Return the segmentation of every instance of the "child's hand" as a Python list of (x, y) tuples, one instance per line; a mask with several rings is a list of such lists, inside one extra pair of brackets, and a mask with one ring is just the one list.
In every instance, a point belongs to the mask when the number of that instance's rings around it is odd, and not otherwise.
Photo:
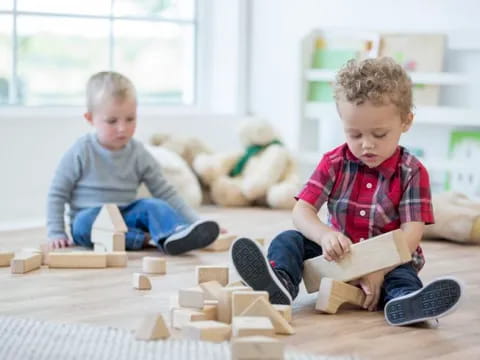
[(321, 240), (321, 245), (324, 257), (328, 261), (337, 261), (343, 258), (344, 255), (350, 251), (351, 240), (340, 232), (335, 232), (331, 231), (324, 235)]
[(363, 308), (372, 311), (376, 310), (377, 305), (380, 297), (381, 292), (381, 288), (384, 280), (384, 274), (385, 274), (383, 270), (380, 270), (366, 275), (359, 280), (359, 284), (366, 296)]
[(53, 239), (50, 239), (49, 242), (49, 248), (52, 249), (62, 248), (66, 247), (73, 246), (73, 242), (67, 238), (57, 238)]

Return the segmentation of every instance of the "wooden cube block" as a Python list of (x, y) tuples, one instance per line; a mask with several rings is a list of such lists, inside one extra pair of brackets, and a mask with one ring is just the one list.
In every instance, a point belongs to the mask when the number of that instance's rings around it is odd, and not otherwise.
[(153, 274), (166, 274), (166, 259), (161, 257), (153, 257), (147, 256), (142, 258), (142, 269), (144, 273)]
[(273, 308), (278, 311), (283, 318), (289, 323), (291, 323), (292, 319), (292, 309), (291, 305), (276, 304), (272, 304)]
[(264, 316), (269, 317), (274, 327), (277, 334), (286, 334), (290, 335), (295, 333), (294, 329), (291, 326), (279, 313), (278, 311), (274, 309), (272, 305), (263, 298), (258, 298), (255, 302), (248, 307), (240, 316)]
[(128, 263), (128, 256), (126, 252), (124, 251), (120, 251), (118, 252), (114, 252), (106, 253), (107, 268), (108, 267), (126, 267)]
[(210, 251), (227, 251), (230, 247), (234, 240), (239, 236), (231, 234), (230, 234), (226, 233), (228, 234), (220, 234), (214, 242), (208, 246), (204, 248), (203, 249), (203, 250)]
[(125, 234), (122, 232), (116, 232), (104, 230), (100, 229), (92, 228), (91, 237), (95, 252), (106, 252), (125, 251)]
[(232, 317), (232, 293), (239, 291), (253, 291), (248, 287), (243, 286), (239, 287), (222, 288), (219, 295), (217, 313), (219, 321), (224, 322), (230, 324)]
[(265, 291), (240, 291), (232, 293), (232, 316), (240, 316), (240, 314), (258, 298), (264, 298), (268, 303), (269, 299), (269, 293)]
[(133, 286), (135, 289), (142, 290), (150, 290), (151, 288), (151, 283), (149, 279), (146, 275), (139, 273), (134, 273), (133, 276), (132, 283), (133, 281)]
[(14, 256), (14, 252), (8, 251), (0, 251), (0, 267), (3, 267), (10, 266), (11, 260), (12, 260)]
[(315, 308), (316, 310), (333, 314), (337, 312), (339, 307), (344, 303), (348, 303), (360, 306), (364, 304), (366, 296), (364, 292), (360, 288), (346, 283), (328, 278), (322, 278)]
[(154, 314), (149, 314), (144, 316), (139, 326), (136, 331), (136, 335), (135, 336), (137, 340), (150, 340), (165, 339), (170, 336), (170, 332), (161, 314), (156, 313)]
[(243, 316), (234, 316), (232, 320), (232, 336), (236, 337), (249, 336), (275, 336), (275, 331), (271, 321), (268, 317), (261, 317), (253, 316), (255, 317)]
[(392, 231), (352, 245), (350, 252), (341, 261), (326, 261), (323, 255), (315, 258), (309, 259), (304, 262), (304, 268), (303, 277), (306, 289), (310, 293), (315, 292), (319, 290), (321, 278), (326, 277), (345, 282), (353, 280), (375, 271), (405, 263), (411, 260), (411, 254), (404, 236), (403, 231), (399, 230)]
[(231, 359), (234, 360), (284, 360), (284, 344), (277, 339), (271, 337), (259, 336), (251, 336), (249, 337), (241, 337), (233, 338), (231, 342)]
[(215, 280), (219, 282), (223, 286), (227, 286), (229, 279), (229, 270), (228, 266), (197, 266), (196, 271), (197, 283), (200, 284), (206, 282)]
[(230, 339), (231, 329), (230, 325), (225, 324), (217, 321), (213, 321), (202, 321), (192, 322), (184, 326), (182, 332), (185, 338), (214, 342), (221, 342), (226, 341)]
[(11, 260), (11, 274), (23, 274), (40, 268), (42, 261), (42, 254), (23, 253), (16, 256)]
[(199, 287), (191, 287), (193, 288), (179, 289), (179, 295), (178, 299), (180, 307), (186, 307), (203, 309), (204, 305), (204, 294), (203, 290)]
[(48, 266), (51, 268), (106, 268), (107, 264), (107, 257), (105, 253), (83, 252), (50, 252), (48, 255)]

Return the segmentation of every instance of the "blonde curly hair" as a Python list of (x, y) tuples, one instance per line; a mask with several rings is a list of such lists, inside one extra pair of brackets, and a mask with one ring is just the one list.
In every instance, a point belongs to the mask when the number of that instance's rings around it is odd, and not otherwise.
[(413, 105), (412, 92), (412, 81), (404, 69), (390, 57), (384, 57), (380, 58), (373, 58), (360, 61), (355, 60), (351, 60), (337, 73), (334, 89), (335, 102), (344, 101), (360, 105), (368, 101), (377, 106), (392, 104), (396, 106), (400, 114), (402, 121), (406, 120), (408, 114), (412, 112)]
[(125, 76), (117, 72), (111, 71), (103, 71), (92, 75), (87, 82), (86, 96), (87, 102), (87, 110), (91, 112), (105, 101), (111, 99), (124, 100), (128, 98), (136, 99), (136, 91), (132, 82)]

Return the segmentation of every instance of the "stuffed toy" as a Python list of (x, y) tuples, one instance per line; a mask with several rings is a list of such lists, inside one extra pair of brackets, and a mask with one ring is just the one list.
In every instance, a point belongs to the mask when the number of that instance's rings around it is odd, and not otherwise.
[(441, 238), (461, 243), (467, 243), (480, 244), (480, 202), (473, 201), (463, 194), (455, 192), (445, 192), (447, 193), (437, 194), (432, 197), (435, 219), (435, 224), (426, 226), (424, 238)]
[(239, 130), (240, 141), (245, 145), (245, 152), (202, 154), (197, 155), (193, 162), (193, 168), (200, 179), (210, 190), (210, 196), (215, 204), (225, 206), (235, 206), (266, 205), (272, 208), (279, 208), (288, 209), (292, 208), (295, 202), (294, 197), (300, 186), (293, 158), (287, 149), (279, 140), (271, 124), (264, 119), (256, 118), (250, 118), (241, 123)]

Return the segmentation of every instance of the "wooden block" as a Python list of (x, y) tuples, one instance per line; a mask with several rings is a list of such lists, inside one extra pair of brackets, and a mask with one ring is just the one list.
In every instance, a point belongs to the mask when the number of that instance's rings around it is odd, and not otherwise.
[(100, 229), (92, 228), (91, 237), (95, 252), (106, 252), (125, 251), (125, 234), (122, 232), (116, 232)]
[(263, 238), (254, 238), (255, 241), (262, 247), (266, 246), (265, 245), (265, 239)]
[(10, 266), (11, 261), (14, 256), (14, 252), (6, 251), (0, 251), (0, 267), (3, 267)]
[(247, 316), (234, 316), (232, 320), (232, 336), (236, 337), (249, 336), (275, 336), (275, 331), (271, 321), (269, 317), (265, 317), (255, 316), (251, 317)]
[(215, 280), (219, 282), (223, 286), (227, 286), (229, 279), (229, 270), (228, 266), (196, 266), (196, 273), (197, 283), (200, 284), (206, 282)]
[(93, 224), (92, 229), (100, 229), (115, 232), (120, 232), (124, 233), (128, 231), (126, 225), (119, 209), (116, 204), (106, 204), (102, 206), (102, 207), (98, 215)]
[(226, 287), (232, 287), (245, 286), (245, 284), (241, 281), (239, 281), (241, 280), (237, 281), (227, 284)]
[(150, 340), (165, 339), (170, 336), (170, 332), (161, 314), (157, 313), (153, 314), (149, 314), (144, 317), (136, 331), (136, 335), (135, 336), (137, 340)]
[(292, 307), (289, 305), (276, 304), (272, 304), (273, 308), (278, 311), (283, 318), (289, 323), (291, 323), (292, 319)]
[(142, 270), (144, 273), (155, 274), (166, 274), (166, 259), (161, 257), (153, 257), (147, 256), (142, 258)]
[(149, 279), (146, 275), (139, 273), (134, 273), (132, 278), (133, 286), (135, 289), (142, 290), (150, 290), (151, 288), (151, 283)]
[(208, 281), (210, 282), (206, 282), (199, 284), (199, 287), (203, 290), (204, 294), (206, 300), (219, 300), (221, 296), (221, 293), (223, 288), (218, 281)]
[(240, 291), (232, 293), (232, 316), (240, 316), (241, 313), (257, 299), (261, 297), (265, 299), (268, 303), (269, 299), (269, 295), (267, 291)]
[(23, 274), (40, 268), (42, 261), (42, 254), (23, 253), (15, 256), (11, 261), (11, 274)]
[(346, 283), (328, 278), (322, 278), (315, 308), (316, 310), (332, 314), (336, 313), (339, 307), (344, 303), (350, 303), (359, 306), (363, 306), (366, 297), (364, 292), (360, 288)]
[(234, 240), (239, 236), (231, 234), (230, 234), (226, 233), (228, 234), (220, 234), (214, 242), (208, 246), (204, 248), (203, 249), (203, 250), (210, 251), (227, 251), (230, 247)]
[(251, 360), (255, 359), (262, 360), (284, 360), (284, 355), (285, 347), (283, 343), (277, 339), (271, 337), (259, 336), (253, 336), (249, 337), (245, 337), (233, 338), (231, 342), (231, 360)]
[(214, 320), (208, 318), (207, 314), (200, 310), (184, 308), (172, 308), (171, 311), (171, 326), (177, 329), (181, 329), (185, 326), (191, 322), (207, 320)]
[(199, 287), (194, 287), (190, 288), (187, 288), (179, 290), (178, 302), (181, 307), (187, 307), (194, 308), (203, 309), (204, 305), (204, 294), (203, 290)]
[(404, 238), (402, 230), (395, 230), (352, 245), (350, 253), (345, 256), (341, 261), (328, 261), (324, 259), (324, 255), (304, 261), (304, 268), (303, 277), (307, 291), (311, 293), (319, 290), (321, 277), (328, 277), (337, 280), (347, 282), (361, 277), (372, 272), (380, 270), (388, 267), (402, 264), (411, 260), (411, 255), (406, 241)]
[(290, 335), (295, 333), (294, 329), (291, 326), (279, 313), (278, 311), (274, 309), (272, 305), (263, 298), (258, 298), (255, 302), (248, 307), (240, 316), (265, 316), (269, 317), (274, 327), (277, 334), (286, 334)]
[(221, 342), (230, 340), (231, 326), (217, 321), (208, 320), (210, 321), (198, 321), (189, 323), (183, 327), (182, 332), (185, 338), (197, 340), (207, 341), (214, 342)]
[(239, 287), (222, 288), (219, 295), (217, 312), (218, 320), (222, 322), (230, 324), (232, 317), (232, 294), (237, 291), (253, 291), (248, 287), (243, 286)]
[(128, 256), (126, 252), (124, 251), (120, 251), (118, 252), (114, 252), (106, 253), (107, 268), (108, 267), (126, 267), (128, 263)]
[(50, 252), (48, 255), (49, 261), (48, 259), (49, 264), (47, 265), (51, 268), (107, 268), (107, 257), (105, 253), (83, 252)]

